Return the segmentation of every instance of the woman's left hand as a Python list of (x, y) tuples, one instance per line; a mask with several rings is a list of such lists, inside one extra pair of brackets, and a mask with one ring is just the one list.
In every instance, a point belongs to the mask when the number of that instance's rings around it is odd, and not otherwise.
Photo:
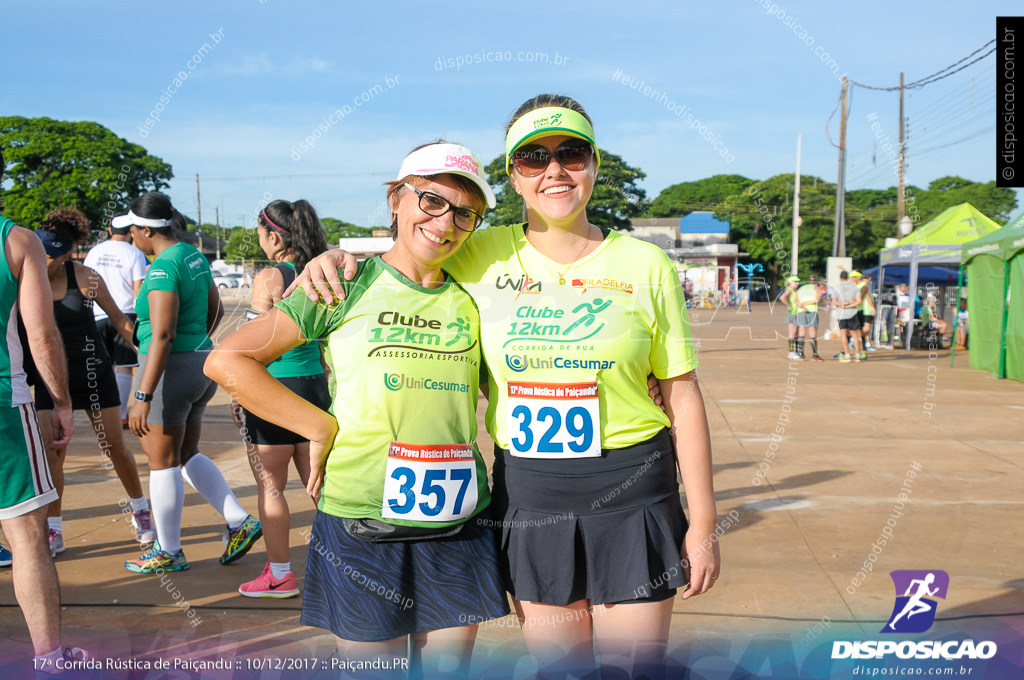
[(142, 437), (149, 433), (148, 417), (151, 406), (151, 402), (144, 402), (136, 400), (132, 406), (129, 415), (129, 430), (138, 437)]
[[(708, 534), (700, 534), (691, 527), (686, 534), (681, 555), (684, 572), (689, 584), (681, 596), (684, 600), (707, 592), (715, 583), (719, 577), (721, 565), (721, 558), (717, 537), (713, 530)], [(706, 546), (706, 542), (710, 542), (710, 547)]]
[(647, 384), (649, 391), (649, 396), (657, 407), (658, 405), (664, 413), (665, 410), (665, 406), (663, 402), (662, 394), (659, 380), (658, 380), (653, 373), (648, 376)]

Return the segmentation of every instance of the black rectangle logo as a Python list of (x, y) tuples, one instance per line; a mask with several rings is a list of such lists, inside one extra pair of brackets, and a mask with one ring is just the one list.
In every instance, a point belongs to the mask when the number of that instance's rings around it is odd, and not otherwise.
[(1016, 89), (1018, 84), (1024, 85), (1024, 76), (1017, 75), (1024, 66), (1024, 59), (1018, 58), (1024, 46), (1024, 17), (996, 17), (996, 60), (997, 106), (996, 153), (997, 187), (1024, 188), (1024, 100), (1024, 92)]

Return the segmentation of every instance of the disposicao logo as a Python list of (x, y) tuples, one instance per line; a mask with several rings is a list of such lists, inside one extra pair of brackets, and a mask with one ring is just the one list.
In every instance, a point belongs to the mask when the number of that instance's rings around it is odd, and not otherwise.
[[(946, 599), (950, 579), (947, 572), (940, 570), (897, 570), (890, 572), (896, 591), (896, 596), (892, 614), (880, 632), (890, 634), (922, 633), (928, 630), (934, 623), (937, 606), (936, 598)], [(833, 641), (831, 659), (882, 659), (889, 655), (902, 659), (930, 659), (934, 660), (987, 659), (994, 657), (998, 650), (996, 643), (990, 640), (976, 641), (972, 639), (956, 640), (885, 640), (852, 641), (842, 640)]]
[(897, 570), (890, 572), (896, 591), (896, 597), (893, 611), (887, 623), (880, 632), (885, 633), (919, 633), (927, 631), (934, 623), (937, 607), (936, 598), (946, 599), (949, 583), (949, 574), (941, 570)]

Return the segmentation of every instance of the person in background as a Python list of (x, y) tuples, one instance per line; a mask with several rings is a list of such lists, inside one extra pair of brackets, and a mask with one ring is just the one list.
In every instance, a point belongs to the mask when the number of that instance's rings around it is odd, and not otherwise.
[[(55, 446), (67, 446), (73, 433), (72, 405), (67, 383), (67, 365), (53, 315), (52, 296), (47, 278), (46, 256), (38, 237), (0, 215), (0, 337), (6, 339), (0, 343), (0, 481), (0, 526), (10, 544), (14, 593), (28, 628), (34, 654), (33, 668), (43, 674), (60, 674), (62, 661), (86, 661), (90, 657), (83, 649), (61, 647), (59, 579), (49, 550), (45, 520), (47, 505), (58, 497), (49, 471), (36, 414), (23, 365), (23, 348), (14, 325), (20, 311), (38, 374), (55, 402), (49, 420)], [(0, 149), (0, 180), (5, 165)], [(4, 646), (16, 644), (9, 639)]]
[[(290, 462), (294, 464), (304, 486), (308, 484), (310, 473), (309, 442), (288, 428), (279, 426), (239, 407), (241, 411), (240, 423), (247, 435), (246, 445), (249, 462), (257, 484), (259, 512), (268, 561), (260, 577), (239, 586), (239, 594), (248, 597), (286, 598), (299, 595), (298, 583), (292, 571), (289, 556), (290, 512), (284, 495)], [(270, 311), (282, 298), (282, 294), (311, 258), (327, 250), (327, 243), (316, 212), (308, 202), (276, 200), (270, 203), (261, 211), (257, 226), (260, 245), (268, 259), (278, 263), (261, 271), (254, 279), (252, 297), (252, 312), (256, 317)], [(267, 366), (268, 372), (283, 385), (319, 409), (326, 411), (330, 406), (330, 392), (321, 359), (320, 342), (309, 342), (294, 348)]]
[[(73, 209), (58, 209), (50, 212), (35, 232), (47, 254), (47, 272), (52, 294), (54, 315), (65, 349), (73, 409), (87, 412), (102, 453), (109, 459), (127, 494), (133, 511), (131, 519), (139, 543), (152, 543), (155, 539), (148, 503), (143, 490), (134, 456), (126, 447), (120, 421), (120, 404), (113, 366), (95, 322), (93, 306), (103, 308), (109, 315), (110, 323), (125, 344), (131, 342), (134, 325), (118, 308), (98, 272), (70, 259), (73, 247), (87, 238), (90, 232), (87, 217)], [(48, 425), (50, 412), (54, 407), (52, 396), (37, 379), (35, 397), (44, 441), (47, 445), (49, 463), (59, 498), (49, 506), (47, 519), (51, 554), (55, 556), (65, 551), (61, 512), (65, 487), (63, 469), (67, 451), (65, 446), (55, 446), (49, 443), (55, 438)]]
[[(859, 272), (851, 272), (851, 279), (858, 287), (861, 293), (862, 299), (859, 311), (861, 315), (863, 346), (865, 352), (875, 352), (876, 348), (870, 342), (872, 327), (874, 323), (876, 312), (876, 308), (871, 289), (871, 276), (865, 277)], [(866, 358), (866, 354), (862, 354), (862, 359)]]
[(822, 294), (817, 284), (813, 282), (807, 282), (799, 287), (793, 295), (797, 303), (796, 321), (798, 329), (798, 358), (806, 360), (805, 347), (806, 342), (810, 343), (812, 354), (810, 361), (821, 362), (822, 360), (818, 353), (817, 335), (817, 327), (819, 322), (818, 309)]
[(861, 324), (858, 316), (857, 309), (861, 301), (861, 293), (855, 284), (851, 282), (849, 273), (844, 270), (840, 272), (840, 281), (834, 288), (833, 304), (838, 310), (837, 316), (839, 321), (840, 339), (842, 351), (839, 353), (838, 360), (845, 363), (851, 361), (851, 354), (848, 348), (852, 338), (852, 360), (856, 362), (861, 361), (862, 348), (861, 339)]
[(947, 341), (951, 340), (949, 333), (950, 329), (950, 325), (941, 317), (937, 315), (938, 305), (938, 300), (935, 292), (928, 292), (926, 296), (926, 302), (922, 306), (919, 318), (923, 329), (930, 326), (937, 329), (942, 339)]
[(794, 275), (786, 278), (786, 285), (779, 297), (779, 301), (786, 306), (786, 314), (785, 319), (787, 327), (787, 334), (789, 351), (787, 358), (791, 360), (795, 360), (801, 358), (801, 354), (798, 350), (798, 330), (797, 321), (798, 305), (796, 297), (796, 291), (799, 286), (799, 277)]
[(136, 573), (160, 573), (189, 569), (181, 544), (181, 526), (184, 503), (184, 484), (186, 480), (226, 519), (226, 548), (220, 559), (221, 564), (231, 563), (245, 554), (262, 534), (260, 523), (243, 509), (215, 463), (198, 451), (205, 407), (216, 391), (216, 386), (201, 370), (212, 345), (209, 335), (223, 317), (223, 308), (206, 259), (194, 246), (176, 240), (175, 225), (185, 226), (184, 220), (165, 195), (152, 191), (133, 200), (128, 214), (133, 241), (144, 253), (154, 256), (136, 301), (140, 364), (133, 404), (129, 413), (129, 429), (138, 436), (149, 459), (151, 500), (158, 541), (151, 550), (135, 560), (125, 561), (125, 568)]
[(956, 334), (956, 349), (962, 350), (966, 348), (969, 330), (969, 317), (966, 298), (961, 298), (959, 305), (957, 329)]
[[(84, 261), (84, 265), (100, 275), (118, 308), (134, 325), (135, 319), (135, 299), (145, 277), (149, 262), (143, 253), (131, 244), (130, 225), (125, 214), (113, 218), (108, 230), (109, 237), (91, 248)], [(106, 311), (100, 305), (94, 305), (95, 321), (103, 342), (114, 364), (120, 402), (120, 411), (123, 429), (127, 429), (127, 410), (131, 392), (134, 368), (138, 366), (138, 357), (134, 345), (119, 334)], [(133, 504), (133, 511), (138, 509)]]

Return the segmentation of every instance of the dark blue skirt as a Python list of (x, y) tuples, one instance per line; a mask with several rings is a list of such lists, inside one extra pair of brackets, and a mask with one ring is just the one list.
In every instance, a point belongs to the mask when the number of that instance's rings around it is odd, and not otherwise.
[(344, 528), (342, 518), (319, 512), (315, 516), (307, 555), (301, 624), (327, 629), (341, 639), (352, 641), (383, 641), (414, 633), (478, 623), (507, 615), (509, 610), (498, 563), (498, 533), (487, 509), (468, 521), (456, 536), (426, 540), (373, 543), (350, 537)]

